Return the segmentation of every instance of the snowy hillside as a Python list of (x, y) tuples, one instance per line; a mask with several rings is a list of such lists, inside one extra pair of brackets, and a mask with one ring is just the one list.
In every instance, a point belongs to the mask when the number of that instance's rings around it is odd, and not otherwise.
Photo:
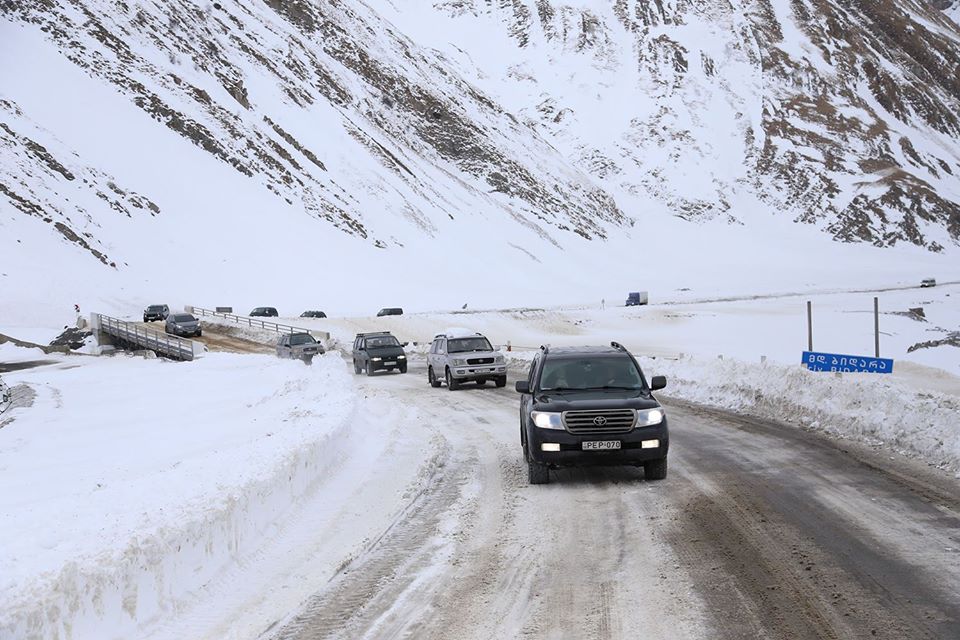
[[(563, 2), (212, 2), (115, 3), (102, 0), (8, 5), (0, 31), (0, 74), (0, 286), (44, 323), (76, 302), (108, 311), (145, 302), (328, 305), (360, 312), (399, 302), (412, 306), (565, 302), (646, 289), (790, 290), (815, 285), (910, 282), (922, 275), (953, 276), (960, 228), (960, 92), (956, 71), (960, 42), (957, 26), (922, 2), (880, 2), (846, 10), (839, 3), (666, 1)], [(365, 292), (387, 274), (395, 297)], [(482, 284), (490, 276), (511, 277), (514, 286), (495, 288)]]

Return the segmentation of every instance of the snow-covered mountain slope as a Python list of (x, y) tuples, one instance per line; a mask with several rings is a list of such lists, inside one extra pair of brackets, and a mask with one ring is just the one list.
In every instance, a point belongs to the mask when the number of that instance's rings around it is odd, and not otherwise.
[[(0, 282), (10, 299), (59, 310), (84, 300), (101, 308), (161, 299), (183, 303), (334, 305), (356, 311), (402, 302), (415, 305), (545, 303), (623, 294), (622, 290), (713, 286), (752, 291), (940, 274), (955, 261), (960, 224), (958, 27), (923, 2), (873, 3), (677, 0), (441, 2), (288, 1), (140, 2), (54, 0), (3, 4), (0, 39)], [(377, 280), (390, 280), (390, 293), (378, 293)], [(485, 286), (492, 275), (509, 286)]]
[[(888, 246), (908, 241), (938, 251), (960, 238), (960, 31), (924, 1), (832, 2), (821, 0), (761, 0), (737, 2), (694, 0), (592, 2), (451, 0), (446, 2), (393, 2), (396, 21), (447, 56), (469, 78), (500, 99), (507, 109), (554, 141), (572, 163), (586, 171), (623, 203), (631, 195), (656, 201), (660, 209), (690, 219), (719, 218), (746, 224), (758, 207), (820, 227), (836, 239)], [(435, 15), (446, 16), (443, 28), (436, 28)]]

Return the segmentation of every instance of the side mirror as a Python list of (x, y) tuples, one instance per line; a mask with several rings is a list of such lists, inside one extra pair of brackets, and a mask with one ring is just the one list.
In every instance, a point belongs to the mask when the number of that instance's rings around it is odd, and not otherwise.
[(515, 382), (515, 388), (518, 393), (524, 393), (522, 394), (530, 393), (529, 381), (525, 380)]
[(665, 376), (653, 376), (651, 380), (650, 388), (654, 391), (665, 388), (667, 383)]

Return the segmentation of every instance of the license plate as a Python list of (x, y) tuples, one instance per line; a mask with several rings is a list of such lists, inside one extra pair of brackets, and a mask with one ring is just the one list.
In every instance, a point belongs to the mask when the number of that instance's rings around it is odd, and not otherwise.
[(385, 361), (384, 364), (387, 365), (395, 365), (396, 363), (396, 361)]
[(621, 441), (586, 441), (582, 443), (582, 450), (617, 450), (621, 448)]

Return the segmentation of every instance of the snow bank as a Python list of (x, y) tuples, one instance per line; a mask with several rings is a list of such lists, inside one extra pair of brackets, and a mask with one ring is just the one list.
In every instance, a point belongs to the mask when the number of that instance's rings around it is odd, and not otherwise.
[(45, 359), (49, 356), (38, 348), (21, 347), (11, 342), (0, 343), (0, 363), (7, 363), (26, 362), (36, 360)]
[(673, 360), (640, 358), (641, 364), (647, 375), (666, 375), (668, 379), (667, 395), (674, 397), (758, 417), (800, 426), (859, 441), (875, 446), (884, 446), (942, 468), (960, 472), (960, 400), (953, 396), (918, 391), (907, 384), (888, 377), (875, 374), (835, 374), (810, 372), (798, 366), (746, 363), (734, 360), (679, 359)]
[(122, 356), (90, 360), (79, 367), (65, 365), (8, 374), (7, 383), (29, 385), (37, 394), (33, 405), (8, 411), (13, 421), (0, 430), (0, 456), (6, 487), (0, 495), (0, 567), (0, 637), (135, 637), (191, 600), (191, 594), (252, 550), (336, 462), (331, 440), (348, 430), (355, 396), (342, 359), (333, 355), (317, 358), (312, 365), (270, 357), (211, 354), (199, 362), (179, 363)]

